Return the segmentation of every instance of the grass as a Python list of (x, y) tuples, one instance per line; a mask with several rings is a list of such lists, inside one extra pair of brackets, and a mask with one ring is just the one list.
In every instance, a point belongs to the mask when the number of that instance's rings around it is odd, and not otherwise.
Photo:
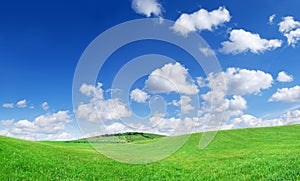
[[(95, 151), (93, 147), (83, 141), (63, 142), (33, 142), (4, 137), (0, 137), (0, 180), (300, 180), (300, 125), (293, 125), (289, 126), (275, 127), (266, 128), (244, 129), (225, 131), (220, 131), (212, 142), (206, 149), (202, 150), (198, 149), (201, 133), (193, 134), (185, 144), (184, 146), (171, 156), (163, 160), (148, 164), (130, 164), (122, 163), (109, 159)], [(140, 136), (142, 136), (138, 134), (128, 139), (122, 139), (128, 142), (141, 141)], [(149, 140), (163, 139), (159, 136)], [(142, 139), (143, 142), (148, 139)]]

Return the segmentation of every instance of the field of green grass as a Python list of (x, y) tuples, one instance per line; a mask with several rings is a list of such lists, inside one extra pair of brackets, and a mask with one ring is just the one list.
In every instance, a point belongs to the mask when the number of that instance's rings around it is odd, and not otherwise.
[[(157, 162), (146, 164), (131, 164), (121, 163), (107, 158), (96, 151), (85, 140), (66, 142), (34, 142), (26, 141), (0, 136), (0, 181), (13, 180), (300, 180), (300, 125), (292, 125), (290, 126), (220, 131), (210, 145), (204, 150), (199, 150), (199, 141), (201, 133), (193, 134), (185, 144), (176, 153), (165, 159)], [(119, 135), (124, 141), (134, 143), (135, 141), (142, 142), (147, 141), (144, 136), (138, 134), (134, 136)], [(152, 136), (149, 140), (161, 139), (160, 136)]]

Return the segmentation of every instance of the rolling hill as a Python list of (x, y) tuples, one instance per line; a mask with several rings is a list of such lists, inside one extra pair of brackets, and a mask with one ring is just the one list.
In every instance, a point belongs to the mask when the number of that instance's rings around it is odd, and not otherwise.
[[(300, 180), (300, 125), (291, 125), (289, 126), (220, 131), (210, 145), (204, 150), (199, 150), (199, 141), (201, 133), (193, 134), (185, 144), (175, 153), (166, 159), (156, 162), (148, 164), (130, 164), (122, 163), (109, 159), (95, 151), (85, 140), (81, 140), (65, 142), (33, 142), (0, 136), (0, 180)], [(117, 135), (124, 141), (127, 142), (137, 143), (149, 140), (161, 139), (160, 135), (147, 135), (151, 138), (144, 137), (142, 133), (136, 134), (129, 133)], [(93, 137), (94, 141), (99, 141), (99, 137)]]

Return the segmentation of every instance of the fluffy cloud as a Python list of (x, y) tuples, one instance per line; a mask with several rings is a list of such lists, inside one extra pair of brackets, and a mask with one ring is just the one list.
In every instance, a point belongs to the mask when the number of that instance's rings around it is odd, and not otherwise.
[(92, 97), (89, 101), (88, 103), (80, 103), (76, 110), (76, 114), (77, 118), (83, 121), (86, 121), (99, 123), (100, 121), (105, 122), (107, 121), (118, 120), (122, 118), (129, 117), (131, 116), (131, 112), (127, 109), (126, 105), (122, 103), (119, 99), (116, 98), (112, 99), (104, 99), (103, 94), (102, 84), (100, 83), (97, 84), (97, 87), (90, 85), (88, 85), (84, 83), (80, 88), (80, 92), (84, 95), (89, 96), (87, 97)]
[(162, 11), (162, 7), (160, 3), (156, 0), (133, 0), (132, 3), (132, 8), (136, 13), (144, 15), (148, 17), (152, 16), (150, 15), (161, 16)]
[(201, 48), (199, 49), (201, 53), (202, 52), (206, 57), (214, 56), (215, 54), (215, 53), (212, 49), (205, 47), (207, 48)]
[(236, 54), (250, 51), (251, 52), (257, 54), (262, 53), (268, 50), (276, 49), (282, 45), (282, 41), (281, 40), (273, 39), (269, 40), (261, 38), (259, 34), (254, 34), (250, 32), (248, 32), (242, 29), (235, 29), (230, 32), (230, 34), (229, 41), (226, 41), (221, 43), (222, 47), (219, 51), (226, 54)]
[(63, 133), (55, 134), (49, 134), (44, 140), (59, 141), (73, 140), (78, 139), (78, 138), (71, 134), (66, 132), (61, 132)]
[(184, 96), (186, 95), (182, 96), (181, 96), (179, 101), (174, 100), (172, 101), (172, 105), (176, 106), (180, 106), (181, 108), (182, 113), (184, 114), (188, 113), (196, 108), (191, 104), (192, 99), (188, 96)]
[(279, 72), (277, 77), (277, 81), (282, 82), (292, 82), (293, 80), (293, 76), (287, 74), (286, 72), (282, 71), (280, 72)]
[(10, 126), (14, 121), (14, 119), (9, 119), (11, 120), (1, 120), (0, 123), (2, 126)]
[(83, 121), (95, 122), (96, 123), (105, 122), (114, 120), (118, 120), (126, 117), (130, 117), (131, 113), (127, 108), (120, 100), (116, 99), (109, 99), (107, 100), (99, 100), (96, 102), (92, 102), (85, 104), (83, 103), (79, 105), (76, 111), (77, 118)]
[(68, 111), (58, 111), (57, 113), (42, 115), (37, 117), (32, 121), (24, 120), (20, 120), (13, 125), (12, 132), (14, 135), (18, 135), (25, 139), (35, 140), (48, 135), (52, 134), (56, 134), (65, 129), (66, 124), (72, 122), (71, 117)]
[(274, 101), (291, 102), (296, 102), (300, 101), (300, 85), (299, 87), (298, 85), (291, 88), (287, 88), (277, 89), (277, 92), (273, 94), (269, 100), (270, 101)]
[(284, 123), (282, 119), (275, 119), (267, 120), (263, 120), (254, 116), (246, 114), (247, 115), (242, 115), (241, 117), (233, 119), (229, 125), (227, 125), (227, 128), (233, 129), (234, 128), (246, 128), (257, 127), (274, 126), (279, 126), (284, 125)]
[[(212, 74), (209, 74), (208, 77), (209, 85), (213, 86), (214, 89), (225, 89), (226, 87), (226, 93), (230, 95), (240, 95), (251, 94), (256, 93), (256, 94), (261, 92), (261, 90), (270, 88), (272, 86), (273, 80), (272, 76), (269, 74), (259, 70), (253, 70), (234, 68), (226, 68), (228, 69), (224, 72), (220, 73), (216, 75)], [(219, 88), (214, 85), (219, 85), (220, 87)], [(221, 91), (223, 90), (219, 90), (217, 91)]]
[(259, 127), (278, 126), (293, 124), (299, 124), (300, 122), (300, 110), (291, 110), (293, 111), (289, 111), (283, 114), (277, 118), (273, 119), (264, 120), (251, 115), (245, 114), (247, 115), (243, 115), (238, 118), (233, 119), (230, 123), (224, 126), (224, 128), (230, 129), (237, 128), (242, 128)]
[(287, 38), (289, 46), (290, 45), (295, 46), (295, 45), (300, 39), (300, 22), (293, 19), (295, 18), (291, 16), (287, 16), (286, 18), (285, 16), (279, 24), (278, 23), (279, 27), (279, 31)]
[(27, 100), (25, 99), (18, 101), (16, 104), (17, 107), (20, 108), (25, 108), (27, 105)]
[(170, 63), (165, 65), (161, 68), (154, 70), (149, 76), (145, 83), (146, 88), (149, 92), (156, 93), (165, 93), (176, 92), (184, 94), (191, 95), (197, 94), (199, 90), (195, 84), (189, 77), (188, 69), (184, 68), (180, 63), (176, 62), (175, 64)]
[(274, 14), (270, 16), (269, 19), (269, 23), (272, 24), (273, 24), (273, 21), (276, 16), (275, 14)]
[(131, 91), (130, 96), (131, 99), (139, 103), (145, 103), (145, 102), (149, 97), (149, 95), (145, 92), (139, 89), (135, 89)]
[(98, 86), (88, 85), (86, 83), (82, 84), (80, 88), (80, 92), (84, 95), (90, 97), (94, 96), (99, 99), (103, 99), (103, 94), (102, 83), (98, 82), (97, 85)]
[(12, 103), (4, 103), (2, 106), (2, 107), (7, 108), (14, 108), (14, 104)]
[(3, 129), (5, 130), (0, 130), (0, 135), (3, 136), (13, 137), (13, 136), (9, 131), (8, 129)]
[(200, 10), (191, 14), (189, 14), (183, 13), (176, 21), (173, 27), (172, 27), (174, 31), (178, 32), (183, 35), (186, 36), (188, 33), (199, 30), (197, 31), (207, 30), (211, 31), (215, 28), (222, 24), (230, 21), (231, 17), (229, 11), (224, 7), (220, 7), (216, 10), (214, 10), (210, 12), (204, 9), (200, 9)]
[(47, 102), (43, 102), (41, 105), (42, 109), (45, 111), (47, 111), (49, 108), (49, 106)]

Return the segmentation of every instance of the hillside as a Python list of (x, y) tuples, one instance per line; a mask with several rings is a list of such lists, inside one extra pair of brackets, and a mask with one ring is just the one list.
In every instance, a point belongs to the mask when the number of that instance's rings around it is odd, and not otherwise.
[(164, 160), (150, 164), (136, 165), (121, 163), (108, 159), (94, 150), (88, 143), (82, 142), (33, 142), (4, 137), (0, 136), (0, 180), (150, 180), (249, 180), (300, 180), (300, 125), (289, 126), (221, 131), (207, 148), (203, 150), (198, 149), (201, 133), (193, 134), (183, 147), (178, 150), (175, 154)]

